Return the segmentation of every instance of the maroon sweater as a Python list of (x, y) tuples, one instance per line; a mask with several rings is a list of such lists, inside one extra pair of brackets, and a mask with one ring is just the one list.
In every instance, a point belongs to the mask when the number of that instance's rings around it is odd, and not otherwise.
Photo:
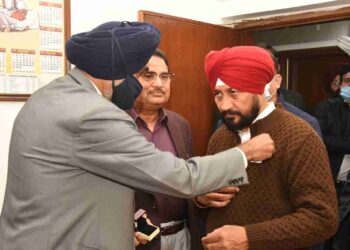
[[(332, 236), (336, 231), (338, 223), (338, 216), (335, 190), (332, 180), (327, 154), (324, 146), (319, 137), (310, 126), (299, 118), (280, 108), (278, 108), (267, 117), (258, 121), (250, 127), (252, 137), (262, 133), (269, 133), (276, 145), (276, 153), (272, 158), (261, 163), (249, 163), (247, 169), (249, 184), (240, 188), (240, 192), (226, 207), (217, 209), (213, 208), (209, 210), (207, 225), (208, 233), (224, 225), (240, 225), (245, 227), (249, 242), (250, 250), (264, 249), (269, 250), (298, 249), (305, 249)], [(208, 153), (213, 154), (230, 148), (240, 143), (240, 139), (237, 133), (228, 130), (226, 126), (222, 126), (212, 137), (209, 143)]]

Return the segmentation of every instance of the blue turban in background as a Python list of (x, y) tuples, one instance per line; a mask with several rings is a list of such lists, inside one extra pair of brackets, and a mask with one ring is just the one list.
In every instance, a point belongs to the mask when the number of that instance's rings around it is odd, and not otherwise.
[(118, 22), (114, 21), (105, 23), (88, 32), (80, 33), (72, 36), (66, 43), (66, 53), (68, 60), (78, 68), (86, 72), (96, 78), (107, 80), (111, 80), (122, 79), (139, 71), (144, 67), (158, 46), (160, 41), (160, 31), (151, 24), (136, 22)]

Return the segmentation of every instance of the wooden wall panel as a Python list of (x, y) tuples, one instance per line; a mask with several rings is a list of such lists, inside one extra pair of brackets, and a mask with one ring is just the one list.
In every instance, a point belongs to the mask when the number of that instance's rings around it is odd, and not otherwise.
[(242, 31), (241, 34), (241, 41), (240, 45), (250, 46), (251, 45), (255, 45), (256, 43), (253, 36), (253, 32), (249, 31)]
[(185, 117), (189, 122), (191, 126), (193, 135), (193, 149), (194, 155), (205, 155), (208, 141), (212, 133), (213, 121), (213, 115), (215, 108), (215, 104), (213, 100), (213, 96), (207, 83), (204, 72), (204, 59), (209, 51), (240, 44), (240, 33), (229, 28), (209, 24), (192, 20), (145, 11), (139, 11), (139, 21), (151, 23), (155, 25), (161, 32), (161, 42), (160, 47), (168, 56), (170, 66), (170, 70), (176, 74), (176, 76), (172, 83), (170, 100), (167, 107)]

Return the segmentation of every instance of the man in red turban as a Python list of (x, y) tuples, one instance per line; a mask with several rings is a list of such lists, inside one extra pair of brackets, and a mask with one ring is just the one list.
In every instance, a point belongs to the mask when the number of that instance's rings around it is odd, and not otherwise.
[[(215, 98), (220, 99), (222, 95), (216, 90), (230, 89), (232, 95), (236, 92), (245, 93), (239, 95), (242, 101), (236, 104), (240, 106), (230, 110), (223, 110), (223, 122), (230, 128), (239, 130), (242, 128), (247, 128), (254, 120), (257, 116), (261, 108), (257, 100), (257, 95), (262, 95), (264, 92), (265, 85), (271, 81), (274, 75), (274, 63), (268, 52), (258, 47), (248, 46), (237, 46), (239, 47), (227, 48), (220, 51), (213, 51), (208, 54), (205, 60), (205, 72), (211, 88), (215, 93)], [(232, 116), (231, 119), (226, 119), (227, 116)]]
[(205, 71), (211, 88), (214, 92), (215, 101), (225, 125), (220, 127), (211, 138), (208, 147), (208, 153), (213, 154), (247, 141), (250, 137), (263, 133), (269, 133), (276, 145), (276, 153), (271, 159), (261, 162), (249, 162), (247, 169), (249, 184), (239, 188), (229, 187), (204, 195), (194, 198), (199, 208), (208, 208), (207, 227), (208, 235), (201, 240), (206, 250), (218, 249), (251, 250), (265, 249), (282, 250), (305, 249), (332, 236), (336, 231), (338, 223), (338, 217), (336, 196), (325, 147), (316, 133), (306, 122), (268, 101), (264, 94), (265, 85), (274, 79), (274, 63), (268, 52), (261, 48), (250, 46), (239, 46), (210, 52), (205, 59)]

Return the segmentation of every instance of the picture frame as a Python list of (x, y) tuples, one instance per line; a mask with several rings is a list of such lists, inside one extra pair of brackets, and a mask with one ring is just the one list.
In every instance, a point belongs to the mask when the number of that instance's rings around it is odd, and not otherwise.
[(70, 0), (0, 0), (0, 101), (26, 101), (32, 93), (44, 86), (56, 78), (65, 75), (68, 69), (69, 65), (66, 59), (65, 50), (65, 43), (70, 36)]

